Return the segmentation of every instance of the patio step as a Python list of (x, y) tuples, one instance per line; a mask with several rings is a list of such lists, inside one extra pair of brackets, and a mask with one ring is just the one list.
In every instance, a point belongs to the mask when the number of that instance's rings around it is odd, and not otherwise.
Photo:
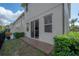
[(36, 48), (37, 48), (43, 51), (44, 53), (49, 54), (53, 49), (54, 48), (53, 45), (40, 41), (33, 39), (31, 39), (27, 37), (20, 38), (25, 41), (23, 42), (25, 42)]

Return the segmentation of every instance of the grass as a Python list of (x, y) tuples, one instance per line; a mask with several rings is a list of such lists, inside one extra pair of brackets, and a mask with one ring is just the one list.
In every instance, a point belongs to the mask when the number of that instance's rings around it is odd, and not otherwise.
[(16, 40), (7, 40), (5, 41), (1, 50), (1, 54), (4, 55), (13, 55), (14, 52), (20, 47), (20, 43), (21, 43), (19, 39), (14, 39)]
[(15, 55), (24, 56), (29, 56), (27, 55), (34, 56), (32, 55), (36, 56), (40, 56), (45, 55), (43, 52), (38, 49), (34, 48), (21, 40), (22, 39), (15, 39), (11, 40), (6, 40), (3, 45), (2, 49), (0, 51), (0, 55), (5, 56), (17, 56)]

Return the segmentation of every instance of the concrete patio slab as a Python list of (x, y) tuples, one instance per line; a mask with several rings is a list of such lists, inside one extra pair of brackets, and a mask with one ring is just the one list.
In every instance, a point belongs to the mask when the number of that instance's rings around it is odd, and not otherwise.
[(40, 41), (33, 39), (31, 39), (27, 37), (22, 37), (24, 38), (20, 38), (23, 40), (27, 43), (34, 47), (39, 49), (43, 51), (44, 53), (48, 54), (53, 50), (54, 46), (50, 44)]

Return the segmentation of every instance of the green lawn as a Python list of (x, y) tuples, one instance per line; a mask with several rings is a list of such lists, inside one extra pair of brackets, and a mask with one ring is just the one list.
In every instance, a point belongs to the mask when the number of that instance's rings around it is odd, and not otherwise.
[(5, 41), (1, 50), (1, 55), (12, 55), (20, 46), (20, 40), (18, 39), (14, 39), (16, 40), (7, 40)]
[(19, 55), (20, 56), (21, 55), (26, 56), (30, 55), (31, 56), (36, 55), (34, 56), (39, 55), (37, 56), (41, 55), (39, 56), (45, 55), (43, 52), (35, 48), (34, 48), (26, 43), (25, 43), (20, 39), (15, 39), (13, 40), (6, 40), (3, 45), (2, 49), (0, 51), (0, 55), (9, 56), (14, 56)]

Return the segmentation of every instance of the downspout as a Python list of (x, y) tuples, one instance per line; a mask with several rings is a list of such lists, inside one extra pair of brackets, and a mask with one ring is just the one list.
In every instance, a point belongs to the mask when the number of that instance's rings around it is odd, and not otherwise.
[(62, 20), (62, 32), (63, 30), (62, 34), (64, 34), (65, 30), (65, 26), (64, 22), (65, 24), (64, 19), (65, 21), (64, 16), (64, 3), (62, 3), (62, 17), (63, 15)]
[[(21, 17), (21, 25), (23, 29), (23, 24), (22, 23), (23, 19)], [(23, 15), (22, 16), (23, 18)], [(22, 29), (22, 31), (23, 31), (23, 30)]]

